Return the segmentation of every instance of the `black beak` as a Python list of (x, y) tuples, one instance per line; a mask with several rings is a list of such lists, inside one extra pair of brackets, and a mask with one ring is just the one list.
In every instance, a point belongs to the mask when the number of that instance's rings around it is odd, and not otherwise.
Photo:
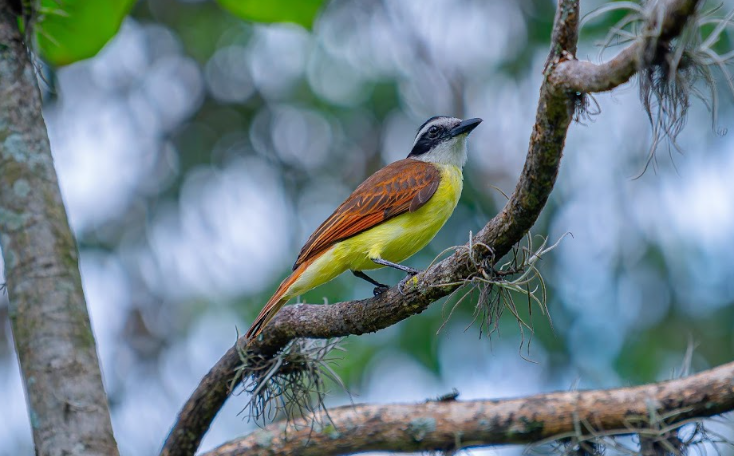
[(457, 126), (450, 130), (450, 136), (453, 137), (463, 134), (468, 134), (479, 125), (483, 120), (479, 118), (473, 118), (469, 119), (463, 121)]

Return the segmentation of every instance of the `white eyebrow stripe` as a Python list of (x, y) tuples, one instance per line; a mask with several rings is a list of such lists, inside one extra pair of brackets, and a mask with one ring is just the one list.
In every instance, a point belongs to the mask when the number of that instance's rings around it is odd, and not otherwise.
[(452, 127), (454, 123), (460, 122), (460, 119), (455, 118), (451, 117), (439, 117), (426, 124), (416, 135), (413, 145), (414, 146), (423, 135), (433, 126)]

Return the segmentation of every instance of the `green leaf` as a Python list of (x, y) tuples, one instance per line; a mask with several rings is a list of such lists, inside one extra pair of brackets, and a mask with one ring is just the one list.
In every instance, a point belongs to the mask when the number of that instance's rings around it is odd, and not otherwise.
[(217, 0), (220, 5), (233, 14), (243, 19), (258, 22), (272, 23), (275, 22), (290, 22), (298, 24), (310, 29), (323, 0)]
[(36, 27), (36, 34), (41, 54), (46, 61), (57, 66), (65, 65), (94, 56), (118, 31), (123, 20), (137, 0), (41, 0), (41, 6)]

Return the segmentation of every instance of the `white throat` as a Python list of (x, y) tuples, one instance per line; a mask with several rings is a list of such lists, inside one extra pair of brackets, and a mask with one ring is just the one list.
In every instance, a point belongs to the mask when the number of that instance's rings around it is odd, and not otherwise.
[(433, 163), (452, 165), (462, 168), (465, 164), (467, 160), (467, 146), (466, 142), (467, 134), (462, 134), (440, 143), (428, 152), (420, 155), (411, 157), (417, 160)]

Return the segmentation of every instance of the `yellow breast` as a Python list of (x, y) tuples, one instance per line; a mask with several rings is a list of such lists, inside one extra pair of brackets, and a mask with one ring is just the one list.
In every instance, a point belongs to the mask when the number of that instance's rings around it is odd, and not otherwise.
[(380, 258), (397, 263), (404, 261), (425, 247), (435, 236), (451, 215), (459, 200), (463, 186), (462, 170), (455, 165), (433, 164), (441, 171), (441, 180), (438, 188), (428, 202), (414, 212), (406, 212), (357, 235), (337, 243), (316, 259), (295, 283), (289, 289), (287, 293), (288, 297), (296, 296), (331, 280), (347, 270), (368, 270), (382, 267), (372, 261), (372, 258)]

